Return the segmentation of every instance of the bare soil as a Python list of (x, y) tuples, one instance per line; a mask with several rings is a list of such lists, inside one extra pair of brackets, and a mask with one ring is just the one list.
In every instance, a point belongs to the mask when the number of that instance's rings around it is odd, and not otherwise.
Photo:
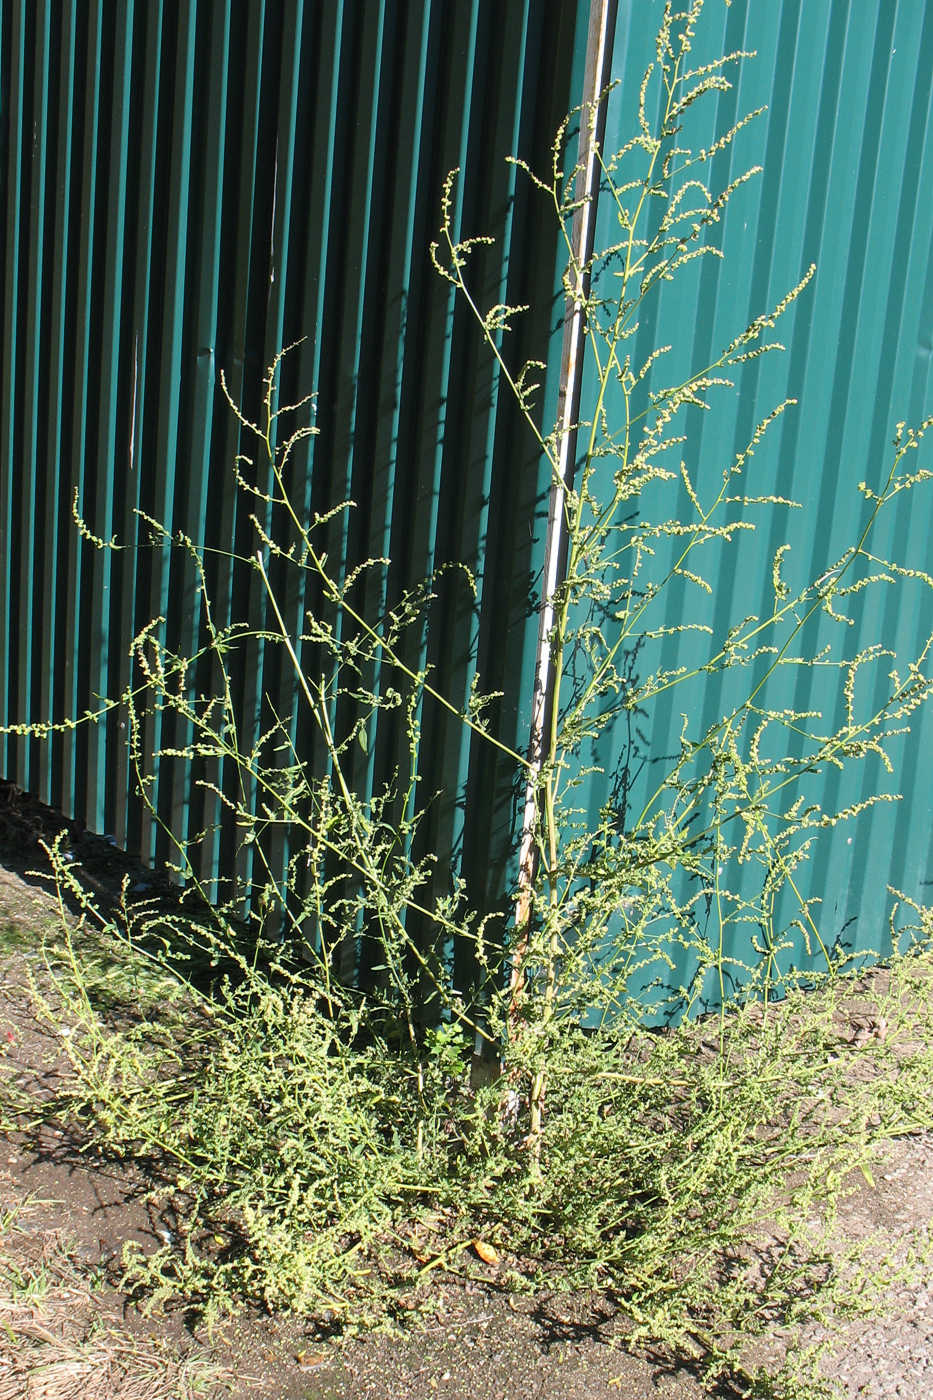
[[(42, 859), (36, 840), (65, 825), (63, 818), (0, 783), (0, 1084), (28, 1095), (37, 1107), (34, 1127), (8, 1121), (0, 1146), (0, 1400), (192, 1400), (196, 1397), (273, 1400), (436, 1400), (582, 1400), (605, 1395), (616, 1400), (697, 1400), (706, 1393), (695, 1370), (674, 1358), (629, 1355), (610, 1300), (598, 1294), (513, 1295), (498, 1288), (495, 1269), (477, 1265), (467, 1277), (437, 1273), (418, 1317), (404, 1330), (333, 1339), (309, 1318), (244, 1314), (210, 1336), (185, 1311), (131, 1296), (121, 1286), (120, 1256), (127, 1241), (154, 1249), (171, 1226), (150, 1203), (150, 1182), (140, 1164), (97, 1157), (42, 1113), (63, 1070), (59, 1048), (36, 1017), (28, 982), (42, 940), (57, 916), (52, 893), (28, 872)], [(847, 1336), (834, 1372), (844, 1396), (869, 1400), (926, 1400), (933, 1392), (933, 1279), (893, 1292), (884, 1318), (862, 1324)], [(880, 1170), (845, 1202), (841, 1238), (857, 1239), (881, 1228), (892, 1242), (933, 1222), (933, 1135), (919, 1135), (892, 1142)], [(134, 867), (129, 858), (70, 823), (74, 853), (98, 889), (112, 892)]]

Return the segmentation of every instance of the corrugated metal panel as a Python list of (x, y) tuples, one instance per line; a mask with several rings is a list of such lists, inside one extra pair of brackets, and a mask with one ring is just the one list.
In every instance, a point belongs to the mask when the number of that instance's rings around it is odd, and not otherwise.
[[(232, 460), (247, 444), (219, 395), (219, 370), (253, 416), (265, 368), (281, 345), (305, 338), (285, 367), (283, 396), (316, 390), (318, 429), (298, 491), (309, 513), (350, 495), (359, 508), (331, 539), (331, 557), (346, 562), (389, 553), (394, 561), (378, 605), (449, 559), (468, 562), (480, 583), (476, 606), (453, 581), (443, 583), (419, 646), (453, 698), (466, 696), (475, 671), (509, 694), (498, 719), (506, 739), (520, 732), (518, 668), (526, 628), (539, 469), (469, 321), (428, 263), (445, 173), (459, 164), (457, 224), (499, 236), (497, 249), (475, 260), (484, 295), (541, 305), (525, 332), (529, 348), (550, 335), (556, 233), (541, 222), (503, 156), (515, 151), (540, 164), (570, 97), (577, 13), (558, 3), (414, 0), (344, 3), (98, 0), (86, 6), (6, 0), (0, 6), (0, 194), (5, 212), (0, 367), (0, 565), (8, 582), (0, 610), (0, 722), (61, 719), (120, 691), (129, 679), (128, 641), (150, 617), (165, 616), (166, 635), (193, 647), (192, 581), (178, 557), (150, 544), (136, 507), (218, 550), (249, 551), (251, 526), (233, 488)], [(117, 715), (46, 744), (0, 736), (2, 774), (152, 859), (170, 854), (170, 844), (128, 796), (132, 783)], [(486, 892), (506, 860), (512, 808), (508, 775), (474, 754), (462, 730), (426, 709), (423, 768), (448, 797), (433, 808), (426, 840), (450, 852)], [(266, 692), (288, 713), (299, 745), (309, 738), (278, 650), (254, 643), (231, 662), (246, 728), (255, 727)], [(164, 764), (155, 791), (159, 815), (177, 830), (199, 831), (209, 813), (181, 770)], [(264, 618), (255, 573), (217, 554), (208, 557), (213, 594), (256, 623)], [(361, 761), (360, 783), (373, 787), (392, 770), (398, 738), (389, 727)], [(204, 845), (208, 874), (233, 860), (237, 834), (228, 821)], [(70, 516), (73, 491), (93, 532), (127, 547), (114, 555), (82, 544)], [(156, 713), (147, 734), (152, 745), (173, 737)], [(463, 813), (468, 784), (474, 820), (468, 832)], [(289, 596), (293, 617), (311, 598)]]
[[(813, 260), (817, 278), (777, 331), (789, 353), (749, 362), (738, 380), (738, 393), (718, 392), (712, 412), (687, 411), (685, 453), (696, 479), (707, 489), (748, 440), (757, 422), (786, 395), (799, 399), (752, 460), (747, 490), (796, 499), (803, 511), (776, 511), (756, 536), (742, 535), (710, 568), (715, 592), (707, 606), (697, 589), (673, 589), (652, 621), (673, 627), (689, 617), (710, 623), (716, 638), (748, 612), (768, 613), (772, 558), (782, 540), (792, 544), (786, 578), (800, 588), (856, 540), (865, 509), (855, 484), (877, 481), (889, 464), (896, 421), (918, 422), (933, 406), (929, 369), (933, 321), (933, 128), (930, 105), (933, 70), (933, 6), (916, 4), (736, 0), (729, 6), (708, 0), (693, 56), (698, 64), (739, 49), (753, 49), (733, 89), (696, 104), (684, 116), (684, 143), (698, 149), (752, 108), (768, 108), (712, 165), (709, 184), (717, 190), (750, 165), (763, 164), (765, 174), (736, 192), (722, 224), (713, 227), (725, 260), (704, 259), (650, 298), (642, 313), (632, 363), (641, 364), (654, 345), (674, 345), (650, 382), (669, 383), (713, 359), (720, 347), (796, 283)], [(891, 884), (921, 899), (933, 880), (929, 770), (933, 716), (913, 716), (910, 739), (895, 744), (896, 774), (889, 779), (876, 761), (863, 762), (842, 776), (832, 767), (804, 790), (827, 813), (879, 790), (904, 794), (897, 807), (880, 805), (823, 837), (799, 876), (805, 896), (821, 898), (817, 919), (825, 942), (863, 951), (883, 945)], [(670, 689), (655, 701), (636, 738), (623, 717), (595, 756), (606, 772), (586, 779), (590, 811), (597, 814), (624, 766), (633, 782), (626, 820), (659, 779), (662, 756), (678, 753), (682, 710), (691, 713), (691, 734), (700, 734), (740, 697), (733, 679), (704, 676), (690, 689)], [(926, 590), (909, 587), (860, 595), (848, 609), (855, 623), (844, 638), (822, 621), (803, 637), (803, 650), (816, 651), (832, 638), (850, 655), (873, 640), (898, 650), (903, 665), (933, 630), (933, 610)], [(663, 9), (661, 0), (619, 0), (613, 75), (621, 82), (609, 105), (607, 149), (617, 149), (637, 127), (637, 95)], [(889, 509), (874, 540), (876, 551), (928, 569), (933, 510), (928, 494), (910, 493)], [(832, 728), (840, 713), (826, 672), (808, 671), (768, 687), (762, 703), (823, 710)], [(707, 645), (684, 632), (638, 654), (640, 670), (703, 664)], [(748, 957), (756, 928), (733, 929), (727, 953)], [(607, 199), (600, 205), (599, 247), (619, 236)], [(684, 492), (661, 509), (662, 517), (690, 510)], [(793, 956), (807, 963), (798, 938)]]
[[(444, 174), (462, 165), (456, 215), (465, 231), (493, 231), (501, 244), (474, 264), (488, 297), (538, 306), (512, 346), (517, 359), (550, 345), (549, 402), (556, 403), (563, 299), (553, 295), (555, 234), (501, 156), (516, 150), (545, 167), (552, 131), (581, 88), (589, 3), (361, 3), (100, 0), (85, 7), (0, 3), (0, 188), (4, 209), (0, 416), (0, 721), (51, 719), (80, 712), (127, 682), (126, 642), (149, 617), (164, 613), (169, 635), (191, 641), (191, 578), (137, 524), (136, 506), (219, 548), (249, 549), (251, 527), (231, 485), (231, 461), (247, 444), (217, 394), (219, 369), (252, 414), (263, 370), (280, 345), (306, 337), (287, 367), (283, 395), (317, 389), (319, 428), (299, 490), (309, 513), (349, 494), (360, 508), (331, 541), (332, 558), (392, 555), (393, 569), (370, 600), (378, 606), (446, 560), (466, 561), (478, 575), (478, 604), (446, 579), (412, 658), (432, 661), (451, 696), (465, 696), (474, 673), (505, 695), (496, 718), (503, 738), (522, 747), (535, 654), (534, 589), (542, 561), (546, 479), (469, 321), (427, 264)], [(917, 420), (931, 404), (933, 165), (930, 132), (933, 14), (928, 5), (802, 0), (708, 0), (701, 33), (705, 53), (756, 47), (735, 90), (688, 114), (695, 140), (762, 102), (770, 109), (712, 169), (714, 184), (760, 160), (766, 175), (737, 194), (721, 231), (726, 257), (657, 296), (643, 316), (635, 358), (669, 338), (692, 365), (793, 284), (811, 258), (820, 265), (816, 283), (782, 328), (789, 355), (746, 368), (739, 397), (687, 422), (699, 473), (716, 474), (771, 403), (790, 393), (802, 402), (755, 459), (755, 484), (805, 502), (756, 544), (742, 539), (719, 574), (709, 620), (719, 630), (766, 595), (773, 548), (789, 538), (796, 582), (819, 572), (856, 527), (854, 482), (879, 470), (896, 419)], [(930, 863), (929, 801), (921, 759), (931, 749), (930, 721), (917, 721), (894, 785), (906, 799), (831, 836), (806, 871), (829, 937), (874, 947), (884, 920), (886, 882), (922, 896)], [(467, 873), (478, 904), (498, 899), (514, 839), (514, 773), (438, 711), (424, 711), (423, 770), (448, 799), (432, 807), (424, 839)], [(0, 772), (149, 857), (168, 855), (169, 845), (134, 802), (116, 714), (104, 724), (41, 744), (0, 736)], [(625, 139), (663, 5), (660, 0), (619, 0), (608, 145)], [(252, 726), (267, 692), (292, 712), (296, 743), (309, 740), (278, 652), (256, 643), (233, 663), (238, 699)], [(929, 628), (928, 614), (892, 591), (884, 612), (862, 604), (853, 640), (875, 634), (907, 651)], [(256, 623), (264, 617), (254, 575), (217, 553), (209, 559), (211, 589)], [(205, 797), (166, 765), (157, 789), (159, 813), (179, 830), (202, 828)], [(922, 561), (931, 518), (909, 507), (891, 514), (882, 547)], [(360, 760), (359, 784), (372, 790), (393, 770), (400, 737), (386, 724)], [(676, 742), (679, 702), (673, 693), (654, 712), (643, 758), (652, 763)], [(826, 809), (867, 794), (879, 777), (868, 765), (851, 780), (821, 779), (815, 795)], [(74, 489), (96, 534), (116, 534), (128, 550), (109, 556), (82, 545), (70, 518)], [(237, 835), (228, 820), (204, 845), (204, 869), (214, 873), (232, 861)], [(711, 681), (697, 694), (696, 713), (709, 723), (727, 703), (728, 690)], [(701, 659), (682, 638), (664, 644), (664, 665)], [(617, 731), (599, 757), (617, 769), (629, 737)], [(782, 703), (819, 704), (805, 681)], [(595, 812), (608, 792), (594, 774), (586, 791)], [(667, 621), (681, 620), (684, 600), (672, 596)], [(458, 951), (459, 977), (471, 978), (468, 950)], [(289, 596), (293, 616), (312, 599)]]

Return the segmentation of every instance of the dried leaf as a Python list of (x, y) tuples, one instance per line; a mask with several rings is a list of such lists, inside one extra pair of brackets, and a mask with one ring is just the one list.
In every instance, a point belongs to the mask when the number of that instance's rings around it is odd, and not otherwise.
[(472, 1246), (479, 1258), (484, 1262), (492, 1266), (498, 1266), (500, 1259), (497, 1250), (489, 1243), (480, 1239), (472, 1239)]
[(323, 1364), (326, 1359), (325, 1353), (319, 1352), (308, 1352), (302, 1351), (297, 1354), (295, 1359), (298, 1366), (302, 1369), (308, 1370), (313, 1369)]

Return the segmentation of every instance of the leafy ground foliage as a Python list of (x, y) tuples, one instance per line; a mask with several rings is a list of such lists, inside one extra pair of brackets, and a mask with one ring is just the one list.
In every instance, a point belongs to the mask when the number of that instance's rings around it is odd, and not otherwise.
[(479, 1241), (493, 1256), (506, 1287), (594, 1287), (607, 1291), (630, 1323), (629, 1342), (669, 1347), (672, 1356), (704, 1361), (710, 1379), (729, 1375), (750, 1394), (821, 1395), (812, 1357), (791, 1355), (786, 1370), (756, 1371), (753, 1346), (815, 1319), (831, 1329), (880, 1305), (890, 1283), (929, 1268), (930, 1240), (918, 1232), (914, 1246), (893, 1255), (886, 1241), (871, 1237), (840, 1249), (835, 1233), (835, 1205), (853, 1184), (870, 1177), (879, 1148), (889, 1137), (933, 1126), (928, 1087), (933, 1069), (933, 958), (928, 952), (894, 958), (861, 1032), (852, 1039), (846, 1005), (855, 992), (846, 978), (730, 1013), (724, 1035), (715, 1019), (661, 1031), (568, 1033), (555, 1043), (542, 1156), (533, 1160), (495, 1085), (472, 1091), (465, 1070), (439, 1051), (431, 1084), (413, 1059), (382, 1043), (353, 1044), (352, 1027), (315, 1011), (313, 990), (296, 978), (274, 989), (263, 973), (205, 994), (168, 976), (128, 939), (118, 957), (79, 932), (50, 939), (41, 1005), (75, 1072), (51, 1108), (109, 1152), (144, 1161), (178, 1224), (179, 1237), (148, 1257), (127, 1252), (126, 1271), (153, 1302), (162, 1294), (196, 1300), (213, 1317), (246, 1301), (329, 1316), (336, 1327), (352, 1327), (404, 1311), (429, 1274), (451, 1268)]
[[(235, 476), (256, 530), (251, 566), (268, 612), (264, 627), (224, 618), (211, 595), (205, 550), (152, 520), (153, 539), (186, 559), (198, 604), (194, 648), (152, 621), (133, 642), (138, 682), (121, 697), (140, 794), (158, 821), (157, 776), (168, 763), (193, 764), (201, 785), (235, 823), (248, 861), (217, 890), (199, 881), (200, 832), (174, 833), (184, 894), (175, 904), (124, 899), (108, 908), (85, 892), (61, 841), (48, 849), (61, 896), (62, 930), (40, 998), (75, 1071), (57, 1107), (106, 1150), (147, 1159), (173, 1199), (179, 1235), (153, 1256), (127, 1254), (126, 1270), (153, 1294), (182, 1294), (214, 1316), (243, 1300), (326, 1314), (345, 1326), (376, 1318), (470, 1245), (499, 1260), (506, 1281), (601, 1287), (630, 1321), (630, 1342), (661, 1344), (759, 1396), (826, 1394), (815, 1356), (796, 1355), (769, 1370), (755, 1362), (754, 1341), (811, 1318), (842, 1319), (872, 1305), (895, 1272), (922, 1266), (923, 1252), (890, 1259), (874, 1240), (840, 1258), (828, 1249), (839, 1195), (884, 1138), (930, 1126), (932, 913), (899, 896), (891, 916), (887, 985), (863, 1044), (840, 1038), (839, 1009), (851, 992), (845, 955), (821, 937), (818, 907), (799, 892), (797, 874), (815, 837), (873, 801), (826, 813), (800, 795), (801, 780), (828, 767), (880, 759), (929, 692), (928, 651), (895, 660), (880, 646), (845, 652), (846, 607), (874, 586), (933, 588), (928, 574), (874, 553), (875, 522), (897, 496), (930, 478), (910, 464), (927, 426), (899, 428), (892, 463), (875, 486), (861, 484), (865, 516), (857, 540), (800, 590), (789, 584), (785, 547), (774, 554), (770, 608), (714, 635), (702, 611), (669, 628), (657, 606), (669, 588), (711, 589), (700, 562), (784, 502), (744, 483), (756, 446), (790, 404), (778, 403), (712, 484), (694, 479), (680, 454), (688, 410), (707, 407), (751, 358), (781, 350), (770, 333), (812, 275), (739, 332), (712, 363), (666, 386), (657, 379), (665, 348), (633, 362), (640, 307), (695, 259), (720, 255), (710, 235), (747, 171), (716, 192), (702, 178), (750, 117), (695, 153), (684, 142), (690, 108), (726, 87), (740, 54), (691, 67), (702, 4), (668, 10), (638, 100), (633, 139), (618, 153), (598, 152), (602, 195), (617, 211), (618, 241), (582, 261), (574, 234), (581, 177), (562, 128), (547, 178), (527, 170), (567, 241), (567, 304), (584, 322), (594, 400), (573, 430), (580, 467), (568, 473), (564, 425), (543, 431), (533, 381), (540, 366), (509, 364), (505, 337), (522, 308), (481, 306), (468, 274), (485, 243), (454, 232), (450, 176), (434, 262), (466, 301), (551, 470), (568, 541), (566, 574), (544, 603), (553, 705), (537, 717), (530, 755), (513, 752), (492, 733), (482, 693), (461, 713), (411, 657), (434, 581), (369, 615), (360, 598), (386, 598), (382, 559), (343, 577), (330, 561), (350, 503), (308, 521), (291, 487), (313, 431), (303, 405), (279, 405), (281, 355), (269, 369), (256, 422), (231, 403), (253, 454), (238, 457)], [(435, 857), (419, 854), (421, 714), (439, 704), (510, 762), (526, 798), (511, 921), (467, 910), (462, 887), (434, 893)], [(637, 812), (624, 793), (589, 821), (577, 794), (616, 718), (729, 670), (742, 693), (705, 732), (685, 721), (679, 752)], [(230, 672), (237, 655), (251, 645), (277, 649), (293, 672), (317, 758), (305, 761), (291, 720), (266, 702), (261, 733), (247, 735)], [(838, 674), (839, 722), (769, 703), (768, 681), (818, 660), (800, 653), (812, 619), (839, 626), (840, 648), (817, 659)], [(386, 723), (403, 735), (404, 762), (387, 788), (369, 789), (358, 775)], [(702, 665), (665, 669), (652, 647), (687, 628), (710, 640)], [(80, 952), (68, 912), (75, 904), (116, 950), (104, 966)], [(470, 945), (479, 989), (468, 1002), (452, 982), (451, 941)], [(344, 974), (361, 944), (373, 953), (365, 989)], [(753, 927), (753, 954), (734, 954), (734, 932)], [(493, 1073), (470, 1074), (477, 1038)], [(585, 136), (596, 126), (596, 106), (576, 114)], [(673, 948), (690, 972), (672, 986)]]

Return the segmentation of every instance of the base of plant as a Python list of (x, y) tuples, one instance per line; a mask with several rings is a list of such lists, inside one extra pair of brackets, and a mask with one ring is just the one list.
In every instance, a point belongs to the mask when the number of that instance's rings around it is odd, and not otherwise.
[(462, 1275), (517, 1289), (596, 1289), (613, 1300), (631, 1347), (660, 1347), (758, 1395), (821, 1395), (818, 1356), (784, 1363), (757, 1370), (748, 1360), (758, 1344), (815, 1319), (833, 1325), (881, 1304), (889, 1283), (926, 1265), (921, 1241), (913, 1258), (891, 1257), (876, 1239), (845, 1250), (832, 1242), (837, 1203), (870, 1174), (880, 1147), (890, 1137), (933, 1126), (928, 1088), (933, 1072), (933, 951), (927, 942), (858, 978), (836, 978), (771, 1005), (737, 1005), (724, 1016), (661, 1031), (565, 1030), (550, 1048), (549, 1089), (537, 1156), (507, 1111), (509, 1062), (499, 1083), (471, 1089), (466, 1054), (458, 1062), (448, 1036), (422, 1048), (417, 1065), (397, 1044), (360, 1037), (349, 1001), (339, 1015), (323, 1014), (307, 978), (260, 972), (201, 991), (106, 920), (101, 935), (66, 923), (46, 950), (47, 972), (35, 989), (38, 1003), (70, 1066), (54, 1112), (100, 1151), (146, 1163), (160, 1203), (175, 1212), (176, 1238), (153, 1255), (126, 1253), (126, 1275), (150, 1306), (170, 1297), (196, 1306), (210, 1322), (246, 1303), (326, 1317), (337, 1330), (413, 1316), (434, 1280)]

